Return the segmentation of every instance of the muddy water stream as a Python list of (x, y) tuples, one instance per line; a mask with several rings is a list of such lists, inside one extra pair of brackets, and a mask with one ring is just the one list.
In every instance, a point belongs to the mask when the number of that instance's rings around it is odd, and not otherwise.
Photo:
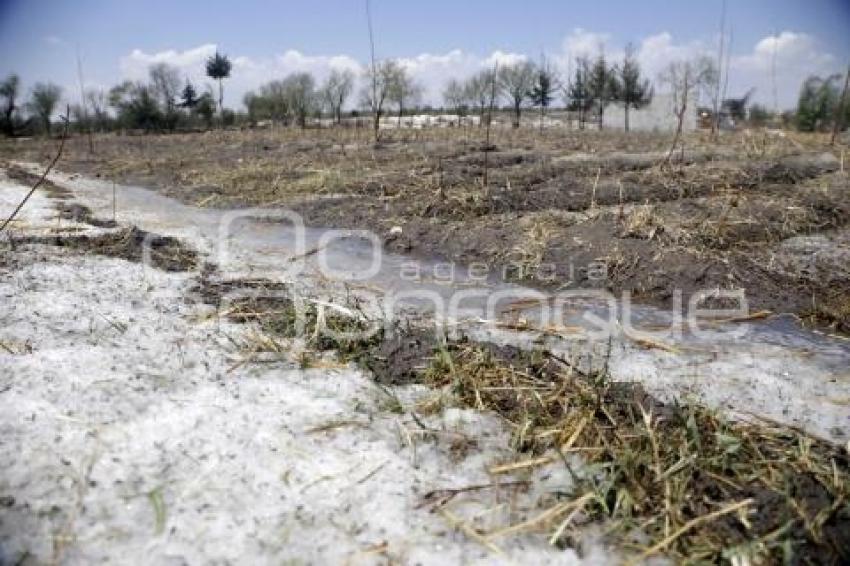
[[(850, 437), (850, 342), (801, 328), (790, 315), (742, 322), (699, 322), (696, 330), (684, 323), (685, 331), (678, 333), (668, 330), (675, 318), (672, 312), (644, 305), (626, 305), (621, 299), (554, 295), (502, 282), (496, 272), (457, 266), (380, 252), (380, 238), (358, 232), (300, 227), (298, 218), (276, 209), (215, 210), (192, 207), (145, 188), (119, 185), (114, 188), (116, 220), (156, 233), (185, 238), (204, 251), (225, 276), (285, 279), (310, 292), (358, 294), (385, 310), (392, 304), (436, 314), (450, 328), (462, 327), (466, 333), (481, 339), (523, 345), (545, 343), (550, 349), (588, 364), (605, 357), (614, 379), (639, 381), (660, 397), (691, 397), (739, 415), (756, 414), (800, 426), (812, 432), (843, 443)], [(56, 173), (52, 180), (70, 190), (100, 218), (113, 217), (113, 183)], [(617, 330), (609, 341), (603, 320), (609, 320)]]

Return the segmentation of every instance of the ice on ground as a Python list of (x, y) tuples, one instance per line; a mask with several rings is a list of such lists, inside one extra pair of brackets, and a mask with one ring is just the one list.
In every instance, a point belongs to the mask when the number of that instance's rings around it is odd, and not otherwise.
[[(0, 563), (15, 563), (25, 555), (39, 563), (340, 563), (367, 564), (391, 561), (412, 564), (577, 563), (576, 553), (552, 548), (541, 539), (520, 537), (503, 543), (504, 556), (496, 556), (417, 504), (428, 490), (491, 483), (486, 466), (510, 458), (508, 432), (492, 417), (458, 409), (425, 420), (431, 431), (422, 431), (409, 417), (386, 410), (386, 397), (367, 376), (354, 369), (293, 369), (287, 366), (241, 364), (244, 355), (234, 345), (247, 330), (206, 316), (205, 307), (187, 299), (190, 274), (161, 272), (122, 260), (67, 253), (60, 247), (30, 245), (16, 249), (17, 266), (0, 273), (0, 401)], [(475, 512), (493, 514), (496, 522), (514, 517), (518, 506), (506, 490), (486, 490), (469, 502)], [(49, 200), (37, 192), (25, 208), (16, 231), (49, 229), (54, 220)], [(25, 188), (4, 182), (0, 187), (0, 215), (5, 215), (24, 194)], [(591, 547), (582, 562), (605, 563), (609, 557), (600, 547)], [(406, 405), (429, 393), (421, 388), (396, 391)], [(475, 447), (463, 454), (456, 449), (467, 442)], [(534, 486), (538, 492), (548, 489), (545, 483)]]

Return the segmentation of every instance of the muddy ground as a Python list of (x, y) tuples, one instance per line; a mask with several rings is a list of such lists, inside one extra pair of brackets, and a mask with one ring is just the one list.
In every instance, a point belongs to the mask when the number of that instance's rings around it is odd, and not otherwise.
[[(310, 226), (370, 229), (382, 235), (389, 250), (469, 264), (483, 262), (494, 275), (549, 289), (604, 288), (614, 292), (631, 291), (636, 300), (669, 306), (677, 290), (682, 290), (685, 302), (697, 290), (745, 289), (750, 308), (795, 313), (807, 321), (850, 332), (850, 232), (850, 191), (840, 148), (829, 148), (817, 138), (757, 133), (727, 133), (715, 141), (694, 133), (669, 164), (661, 164), (670, 140), (661, 135), (521, 130), (495, 130), (489, 147), (483, 144), (483, 131), (472, 129), (386, 132), (377, 145), (363, 131), (256, 131), (154, 136), (105, 136), (96, 138), (94, 155), (82, 138), (71, 140), (58, 168), (153, 187), (191, 204), (218, 207), (257, 205), (289, 207), (301, 213)], [(19, 140), (2, 144), (3, 158), (45, 161), (56, 145), (44, 140)]]
[[(359, 342), (332, 339), (307, 328), (309, 354), (297, 357), (291, 300), (270, 299), (265, 291), (286, 289), (280, 282), (258, 279), (226, 280), (209, 263), (194, 277), (201, 255), (175, 238), (101, 220), (58, 185), (43, 187), (59, 217), (73, 222), (54, 232), (47, 202), (31, 202), (13, 238), (21, 265), (0, 277), (6, 301), (8, 383), (0, 383), (13, 411), (4, 424), (5, 474), (13, 480), (1, 502), (10, 509), (4, 550), (12, 555), (86, 562), (122, 555), (183, 556), (199, 561), (236, 556), (284, 558), (287, 552), (322, 560), (376, 553), (389, 562), (416, 562), (422, 554), (449, 562), (490, 562), (503, 544), (524, 561), (611, 562), (579, 532), (600, 525), (625, 550), (717, 561), (727, 555), (841, 563), (848, 557), (848, 464), (845, 448), (790, 427), (724, 421), (713, 409), (661, 401), (636, 384), (610, 381), (611, 350), (593, 373), (549, 351), (461, 341), (437, 346), (431, 334), (408, 327), (388, 340), (382, 335)], [(455, 411), (492, 412), (513, 432), (496, 438), (501, 457), (494, 461), (487, 434), (460, 435), (421, 456), (436, 471), (475, 468), (481, 477), (437, 483), (396, 457), (408, 424), (416, 434), (443, 435), (442, 421)], [(477, 490), (507, 472), (510, 487), (555, 483), (540, 496), (530, 488), (531, 519), (515, 519), (514, 503), (500, 505), (512, 515), (501, 527), (478, 507)], [(620, 238), (665, 244), (690, 237), (686, 228), (634, 221), (627, 228), (645, 236)], [(797, 194), (808, 195), (804, 179), (824, 180), (829, 158), (805, 159), (794, 170), (786, 159), (782, 176), (801, 175)], [(544, 214), (579, 213), (600, 224), (603, 194), (595, 179), (589, 208), (570, 210), (575, 198), (560, 200)], [(339, 437), (346, 456), (337, 458), (334, 444), (300, 442), (296, 452), (274, 441), (299, 431)], [(804, 259), (834, 247), (822, 234), (780, 243)], [(379, 383), (374, 412), (359, 420), (365, 401), (351, 394), (336, 404), (344, 387), (369, 388), (373, 379)], [(533, 528), (555, 545), (544, 552), (503, 537)], [(435, 387), (411, 402), (390, 385), (414, 381)], [(369, 430), (368, 465), (350, 465), (351, 448), (364, 444), (360, 429)], [(505, 213), (472, 215), (461, 208), (443, 210), (435, 225)], [(153, 243), (152, 272), (136, 272), (145, 240)], [(565, 459), (563, 450), (585, 450), (588, 474)], [(226, 517), (227, 545), (205, 522)], [(52, 486), (72, 464), (81, 469), (79, 478)], [(403, 480), (400, 496), (388, 502), (385, 488)], [(318, 485), (329, 494), (317, 505), (308, 489)], [(674, 541), (666, 542), (670, 522), (685, 529)], [(359, 322), (327, 313), (329, 326)], [(463, 531), (462, 548), (450, 544), (453, 530)], [(47, 512), (46, 488), (61, 502)], [(354, 541), (340, 541), (339, 521)], [(316, 325), (320, 314), (310, 309), (306, 323)], [(649, 539), (633, 540), (638, 523)], [(353, 424), (354, 432), (344, 438), (338, 429)], [(327, 392), (315, 389), (322, 378), (329, 380)], [(280, 541), (280, 533), (294, 530), (292, 540)], [(330, 527), (312, 540), (317, 525)], [(816, 173), (787, 172), (816, 166)], [(19, 172), (11, 175), (22, 182), (32, 181)], [(199, 473), (199, 462), (215, 462)], [(279, 372), (284, 357), (288, 373)]]

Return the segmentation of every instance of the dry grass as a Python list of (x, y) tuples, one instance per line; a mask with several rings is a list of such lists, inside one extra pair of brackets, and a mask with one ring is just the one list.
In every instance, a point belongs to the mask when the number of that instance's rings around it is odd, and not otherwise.
[[(609, 382), (604, 369), (582, 374), (566, 360), (557, 361), (544, 352), (522, 353), (463, 343), (442, 349), (427, 372), (431, 384), (448, 389), (455, 404), (498, 413), (512, 426), (515, 448), (526, 455), (523, 462), (491, 470), (494, 474), (521, 473), (545, 463), (562, 462), (574, 477), (574, 485), (545, 503), (548, 509), (536, 518), (490, 532), (476, 532), (485, 541), (524, 531), (545, 532), (553, 544), (572, 545), (576, 527), (585, 522), (602, 522), (608, 535), (636, 558), (663, 552), (678, 561), (711, 563), (742, 558), (756, 563), (797, 562), (836, 562), (850, 560), (850, 509), (847, 498), (850, 493), (850, 468), (845, 450), (787, 426), (759, 420), (727, 420), (708, 408), (693, 404), (668, 405), (648, 396), (636, 385)], [(574, 469), (570, 464), (569, 454), (581, 454), (585, 465)], [(637, 545), (634, 534), (639, 531), (649, 539)]]

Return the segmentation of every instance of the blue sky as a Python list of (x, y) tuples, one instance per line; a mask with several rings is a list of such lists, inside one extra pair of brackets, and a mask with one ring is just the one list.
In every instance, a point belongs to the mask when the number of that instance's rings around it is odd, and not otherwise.
[[(76, 83), (75, 50), (81, 51), (87, 85), (106, 87), (125, 78), (142, 78), (145, 66), (153, 61), (175, 62), (191, 78), (203, 81), (199, 68), (205, 53), (216, 46), (241, 62), (235, 69), (227, 101), (236, 106), (244, 91), (289, 70), (314, 70), (318, 76), (333, 66), (350, 66), (367, 61), (369, 52), (363, 0), (196, 2), (75, 0), (0, 0), (0, 74), (17, 71), (28, 86), (37, 80), (52, 80), (71, 89)], [(615, 56), (627, 41), (641, 46), (650, 75), (666, 57), (713, 49), (717, 40), (722, 0), (698, 2), (663, 0), (574, 2), (547, 0), (523, 3), (495, 0), (484, 2), (433, 0), (422, 2), (371, 0), (378, 57), (404, 57), (434, 98), (447, 74), (467, 75), (496, 52), (538, 58), (543, 51), (555, 60), (566, 61), (575, 50), (604, 43), (606, 51)], [(776, 32), (787, 32), (777, 43), (782, 102), (784, 106), (796, 96), (796, 86), (805, 73), (841, 70), (850, 61), (850, 0), (729, 0), (726, 15), (731, 28), (733, 63), (729, 90), (756, 86), (762, 100), (769, 103), (771, 87), (765, 82), (764, 58), (766, 45), (758, 43)]]

